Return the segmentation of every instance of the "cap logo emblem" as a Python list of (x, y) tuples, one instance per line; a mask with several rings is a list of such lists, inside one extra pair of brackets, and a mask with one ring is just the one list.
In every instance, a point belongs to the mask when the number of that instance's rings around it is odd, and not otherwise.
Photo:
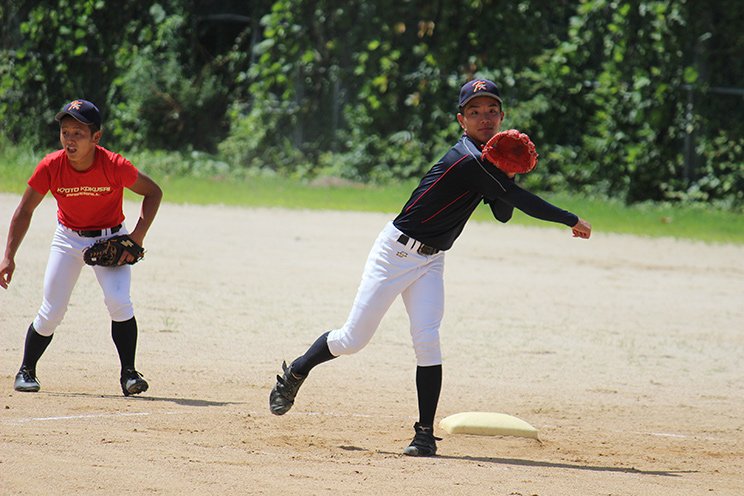
[(82, 106), (82, 102), (78, 100), (77, 100), (70, 102), (68, 105), (68, 110), (80, 110), (81, 106)]
[(484, 81), (479, 80), (474, 82), (473, 86), (473, 90), (474, 92), (481, 91), (485, 91), (487, 88), (487, 83)]

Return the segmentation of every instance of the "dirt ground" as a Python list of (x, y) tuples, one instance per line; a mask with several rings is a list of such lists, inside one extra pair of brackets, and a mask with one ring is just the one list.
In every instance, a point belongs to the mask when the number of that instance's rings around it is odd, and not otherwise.
[[(295, 358), (324, 331), (344, 323), (370, 246), (390, 215), (164, 205), (146, 241), (147, 257), (134, 268), (133, 296), (140, 329), (137, 367), (150, 383), (150, 390), (138, 397), (122, 397), (118, 382), (118, 363), (101, 294), (91, 270), (83, 270), (64, 321), (38, 367), (41, 393), (16, 393), (11, 386), (21, 358), (24, 334), (40, 303), (43, 273), (55, 220), (54, 202), (47, 198), (38, 209), (17, 258), (17, 272), (10, 288), (0, 294), (0, 495), (150, 495), (256, 494), (453, 495), (744, 495), (744, 247), (606, 234), (598, 224), (591, 241), (574, 240), (566, 228), (539, 229), (472, 221), (446, 258), (447, 307), (443, 324), (444, 384), (437, 419), (462, 411), (494, 411), (521, 417), (538, 429), (541, 442), (526, 438), (439, 434), (439, 455), (426, 460), (402, 456), (416, 418), (415, 363), (402, 302), (396, 302), (368, 347), (354, 356), (340, 358), (316, 368), (301, 390), (293, 410), (281, 418), (268, 413), (268, 394), (283, 361)], [(10, 217), (20, 197), (0, 194), (0, 246), (4, 247)], [(139, 205), (126, 204), (128, 218), (135, 218)]]

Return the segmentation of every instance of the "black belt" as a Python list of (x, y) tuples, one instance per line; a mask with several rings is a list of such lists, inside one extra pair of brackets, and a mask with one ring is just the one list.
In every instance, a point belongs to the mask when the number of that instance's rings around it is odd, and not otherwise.
[[(80, 236), (85, 237), (97, 237), (102, 235), (107, 229), (99, 230), (72, 230)], [(122, 228), (122, 224), (120, 224), (111, 228), (110, 229), (110, 233), (113, 234), (118, 232)]]
[[(440, 250), (431, 246), (429, 246), (415, 240), (412, 248), (417, 243), (419, 243), (419, 246), (417, 250), (418, 253), (424, 255), (433, 255), (441, 251)], [(402, 234), (398, 237), (397, 241), (402, 244), (406, 246), (413, 239), (408, 236), (404, 234)]]

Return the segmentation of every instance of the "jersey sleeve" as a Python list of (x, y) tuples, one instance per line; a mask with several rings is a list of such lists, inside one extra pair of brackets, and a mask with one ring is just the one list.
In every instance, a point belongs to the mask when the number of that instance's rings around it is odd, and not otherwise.
[(500, 199), (514, 206), (526, 214), (538, 219), (563, 224), (569, 227), (575, 226), (578, 221), (578, 217), (574, 214), (551, 204), (538, 196), (523, 189), (513, 182), (508, 191), (501, 195)]
[(138, 177), (139, 173), (138, 169), (127, 159), (121, 156), (122, 155), (117, 155), (116, 158), (117, 165), (117, 169), (119, 172), (121, 183), (123, 187), (129, 187), (133, 185), (136, 181)]
[(37, 192), (42, 195), (44, 195), (51, 189), (51, 180), (49, 168), (49, 161), (47, 157), (44, 157), (37, 165), (34, 171), (28, 181), (27, 184)]
[[(523, 189), (511, 178), (494, 166), (472, 157), (467, 165), (467, 172), (464, 176), (467, 183), (470, 188), (482, 194), (485, 202), (489, 205), (496, 219), (505, 222), (511, 218), (508, 206), (516, 207), (527, 215), (542, 220), (559, 223), (572, 227), (578, 222), (578, 217), (574, 214), (557, 207), (537, 196)], [(506, 206), (500, 205), (499, 201), (506, 204)]]

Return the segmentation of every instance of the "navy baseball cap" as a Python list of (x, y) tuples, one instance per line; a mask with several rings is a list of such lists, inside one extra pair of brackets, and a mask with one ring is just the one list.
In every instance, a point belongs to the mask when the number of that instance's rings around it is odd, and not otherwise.
[(472, 99), (480, 96), (488, 96), (497, 100), (502, 103), (498, 88), (494, 82), (486, 79), (476, 79), (466, 83), (461, 87), (459, 99), (459, 107), (462, 108)]
[(101, 126), (101, 118), (99, 110), (94, 104), (86, 100), (76, 99), (64, 105), (60, 111), (56, 115), (54, 120), (59, 121), (66, 115), (69, 115), (81, 123), (94, 126), (99, 130)]

